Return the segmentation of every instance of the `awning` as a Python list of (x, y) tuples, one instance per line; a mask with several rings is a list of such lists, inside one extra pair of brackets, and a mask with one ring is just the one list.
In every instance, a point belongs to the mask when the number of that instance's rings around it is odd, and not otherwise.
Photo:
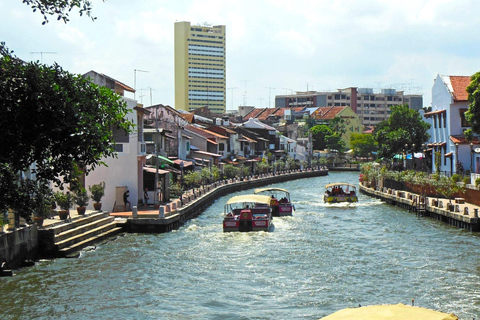
[(184, 168), (190, 166), (192, 166), (194, 163), (193, 162), (179, 159), (173, 161), (174, 163), (180, 166), (183, 161), (183, 164)]
[[(156, 169), (155, 168), (147, 167), (143, 167), (143, 170), (149, 173), (153, 173), (154, 174), (156, 173)], [(170, 172), (165, 170), (160, 169), (159, 168), (158, 173), (164, 175), (164, 174), (168, 174)]]
[(158, 159), (162, 161), (160, 162), (162, 162), (169, 164), (174, 164), (174, 161), (171, 160), (167, 158), (162, 156), (158, 156)]
[(208, 156), (215, 157), (221, 157), (223, 156), (218, 154), (202, 151), (194, 151), (194, 153)]

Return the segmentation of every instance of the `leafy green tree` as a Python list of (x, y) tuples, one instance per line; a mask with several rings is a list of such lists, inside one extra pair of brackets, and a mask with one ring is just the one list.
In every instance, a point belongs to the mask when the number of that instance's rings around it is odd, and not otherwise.
[(427, 131), (431, 125), (423, 121), (421, 116), (417, 110), (411, 109), (406, 105), (398, 105), (391, 108), (392, 112), (389, 118), (378, 124), (373, 133), (378, 145), (378, 156), (382, 158), (392, 159), (395, 154), (402, 152), (406, 143), (410, 147), (415, 144), (414, 152), (418, 152), (421, 148), (421, 145), (427, 141), (429, 137)]
[[(476, 72), (471, 78), (471, 84), (466, 88), (468, 95), (468, 99), (470, 103), (469, 108), (465, 114), (466, 119), (470, 123), (471, 127), (471, 131), (475, 133), (480, 133), (480, 72)], [(468, 135), (471, 141), (473, 137), (469, 130)]]
[[(86, 174), (102, 163), (101, 158), (116, 156), (113, 137), (113, 130), (122, 129), (129, 135), (135, 127), (126, 117), (129, 111), (124, 101), (110, 89), (92, 84), (89, 80), (65, 71), (58, 65), (48, 66), (37, 63), (26, 63), (18, 59), (6, 48), (4, 43), (0, 43), (0, 96), (2, 116), (0, 118), (0, 142), (0, 187), (9, 186), (10, 195), (0, 197), (0, 210), (13, 207), (18, 200), (14, 195), (20, 188), (20, 184), (8, 181), (20, 173), (26, 171), (33, 166), (36, 179), (43, 181), (52, 181), (58, 186), (72, 181), (76, 178), (80, 167)], [(30, 195), (36, 194), (34, 189)]]
[(310, 129), (311, 133), (312, 133), (313, 147), (314, 150), (323, 150), (327, 148), (327, 137), (333, 135), (333, 131), (332, 130), (329, 126), (325, 125), (316, 125)]
[(79, 12), (80, 16), (86, 15), (93, 20), (97, 19), (91, 16), (92, 5), (90, 0), (21, 0), (26, 4), (30, 6), (33, 10), (33, 12), (37, 12), (37, 9), (44, 17), (44, 21), (41, 23), (44, 25), (49, 22), (48, 16), (52, 16), (57, 15), (57, 20), (63, 20), (66, 24), (69, 20), (69, 14), (73, 9), (77, 8)]
[(373, 135), (368, 133), (367, 134), (361, 133), (352, 133), (350, 141), (353, 151), (354, 156), (366, 157), (370, 156), (373, 152), (377, 150), (377, 144), (374, 139)]

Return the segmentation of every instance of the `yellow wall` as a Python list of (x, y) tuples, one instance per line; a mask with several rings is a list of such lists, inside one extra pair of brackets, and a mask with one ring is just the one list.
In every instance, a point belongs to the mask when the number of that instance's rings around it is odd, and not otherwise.
[[(175, 108), (189, 111), (192, 109), (208, 106), (211, 111), (217, 113), (224, 113), (226, 108), (226, 97), (225, 38), (225, 26), (206, 27), (204, 26), (193, 26), (188, 22), (177, 22), (175, 25)], [(209, 55), (207, 51), (205, 55), (193, 54), (189, 54), (189, 44), (199, 46), (208, 50), (219, 48), (223, 48), (223, 55), (219, 56)], [(199, 100), (189, 100), (189, 90), (204, 93), (205, 99)], [(189, 67), (205, 70), (205, 78), (200, 74), (196, 77), (189, 77)], [(214, 74), (220, 70), (224, 72), (222, 78), (209, 78)], [(222, 100), (214, 100), (213, 95), (218, 92)]]
[(346, 123), (345, 130), (346, 128), (346, 132), (343, 136), (342, 134), (342, 139), (345, 143), (347, 148), (351, 148), (350, 143), (350, 138), (352, 133), (363, 133), (363, 126), (358, 116), (350, 107), (345, 107), (337, 116), (344, 120)]

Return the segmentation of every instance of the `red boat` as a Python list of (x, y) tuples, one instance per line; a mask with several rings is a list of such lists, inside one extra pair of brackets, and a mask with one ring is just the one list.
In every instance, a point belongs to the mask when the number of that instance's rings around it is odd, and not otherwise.
[(289, 193), (286, 189), (278, 188), (261, 188), (259, 189), (255, 189), (254, 193), (256, 194), (271, 195), (270, 205), (272, 208), (272, 216), (276, 217), (285, 216), (291, 216), (294, 209), (294, 207), (291, 202)]
[(270, 197), (263, 195), (241, 195), (239, 196), (235, 196), (229, 199), (225, 205), (224, 209), (223, 230), (225, 232), (240, 231), (238, 232), (259, 231), (269, 231), (273, 228), (270, 201)]

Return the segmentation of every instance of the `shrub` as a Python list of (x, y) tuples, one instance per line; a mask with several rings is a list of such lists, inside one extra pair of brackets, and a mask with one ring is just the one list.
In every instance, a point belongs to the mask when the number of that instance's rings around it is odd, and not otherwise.
[(98, 184), (95, 184), (91, 186), (89, 186), (89, 188), (91, 195), (91, 199), (97, 203), (99, 203), (101, 200), (105, 193), (105, 182), (103, 181)]
[(480, 178), (477, 178), (475, 181), (475, 187), (478, 187), (480, 184)]
[(471, 182), (470, 176), (465, 176), (463, 179), (463, 183), (466, 184), (470, 184), (470, 180)]
[(461, 176), (458, 174), (454, 174), (451, 176), (451, 180), (455, 183), (460, 182), (461, 180)]

